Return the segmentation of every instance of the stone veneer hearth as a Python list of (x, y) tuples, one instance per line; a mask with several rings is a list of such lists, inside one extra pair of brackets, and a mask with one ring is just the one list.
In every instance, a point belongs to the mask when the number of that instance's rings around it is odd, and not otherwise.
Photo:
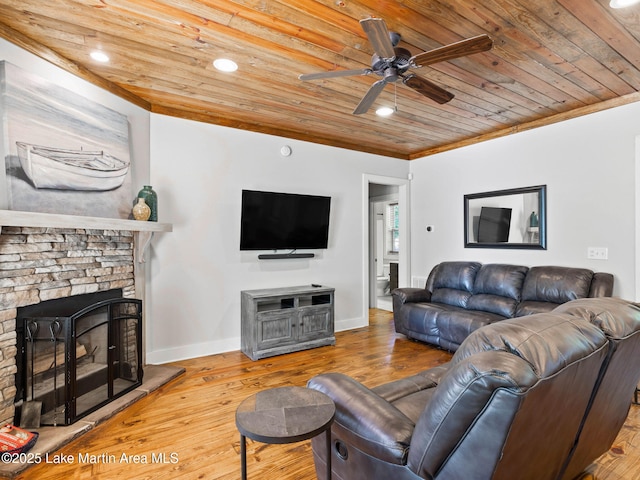
[(4, 226), (0, 235), (0, 425), (13, 422), (14, 410), (16, 359), (16, 316), (18, 307), (36, 304), (42, 301), (76, 295), (119, 288), (123, 290), (123, 297), (135, 298), (134, 249), (134, 236), (131, 231), (123, 230), (35, 227), (16, 227)]

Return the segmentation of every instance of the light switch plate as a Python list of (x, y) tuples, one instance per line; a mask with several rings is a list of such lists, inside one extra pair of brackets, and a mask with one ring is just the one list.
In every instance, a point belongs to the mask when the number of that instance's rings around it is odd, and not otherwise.
[(605, 260), (609, 259), (608, 258), (608, 248), (604, 247), (588, 247), (587, 256), (588, 259)]

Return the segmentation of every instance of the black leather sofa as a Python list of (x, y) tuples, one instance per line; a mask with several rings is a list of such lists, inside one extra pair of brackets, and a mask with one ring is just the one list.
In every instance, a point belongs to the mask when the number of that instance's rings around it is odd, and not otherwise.
[(324, 480), (327, 455), (332, 455), (332, 479), (337, 480), (453, 480), (468, 479), (571, 480), (610, 448), (626, 418), (640, 374), (640, 358), (640, 308), (635, 304), (616, 298), (589, 298), (568, 302), (549, 312), (496, 322), (474, 331), (460, 346), (448, 363), (400, 380), (370, 388), (343, 374), (329, 373), (316, 376), (307, 385), (329, 395), (336, 404), (336, 415), (332, 430), (332, 447), (328, 453), (324, 437), (312, 440), (317, 479)]
[(442, 347), (454, 352), (470, 333), (485, 325), (510, 318), (551, 311), (560, 304), (579, 298), (612, 296), (614, 277), (608, 273), (595, 273), (589, 269), (554, 266), (540, 266), (532, 267), (504, 264), (483, 264), (476, 262), (442, 262), (433, 268), (428, 277), (425, 288), (399, 288), (392, 291), (395, 330), (411, 338)]

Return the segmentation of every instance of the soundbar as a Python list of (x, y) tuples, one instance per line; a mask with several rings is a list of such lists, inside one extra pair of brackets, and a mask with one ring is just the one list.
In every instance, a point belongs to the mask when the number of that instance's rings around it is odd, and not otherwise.
[(312, 258), (316, 255), (313, 253), (284, 253), (280, 254), (277, 253), (273, 254), (259, 254), (257, 258), (262, 260), (281, 259), (295, 259), (308, 258)]

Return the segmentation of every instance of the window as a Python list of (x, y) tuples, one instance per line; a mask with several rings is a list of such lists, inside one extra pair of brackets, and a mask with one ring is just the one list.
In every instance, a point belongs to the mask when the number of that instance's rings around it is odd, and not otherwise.
[(398, 203), (392, 203), (387, 205), (387, 237), (386, 235), (388, 250), (389, 253), (399, 253), (399, 246), (400, 242), (399, 235), (399, 208)]

